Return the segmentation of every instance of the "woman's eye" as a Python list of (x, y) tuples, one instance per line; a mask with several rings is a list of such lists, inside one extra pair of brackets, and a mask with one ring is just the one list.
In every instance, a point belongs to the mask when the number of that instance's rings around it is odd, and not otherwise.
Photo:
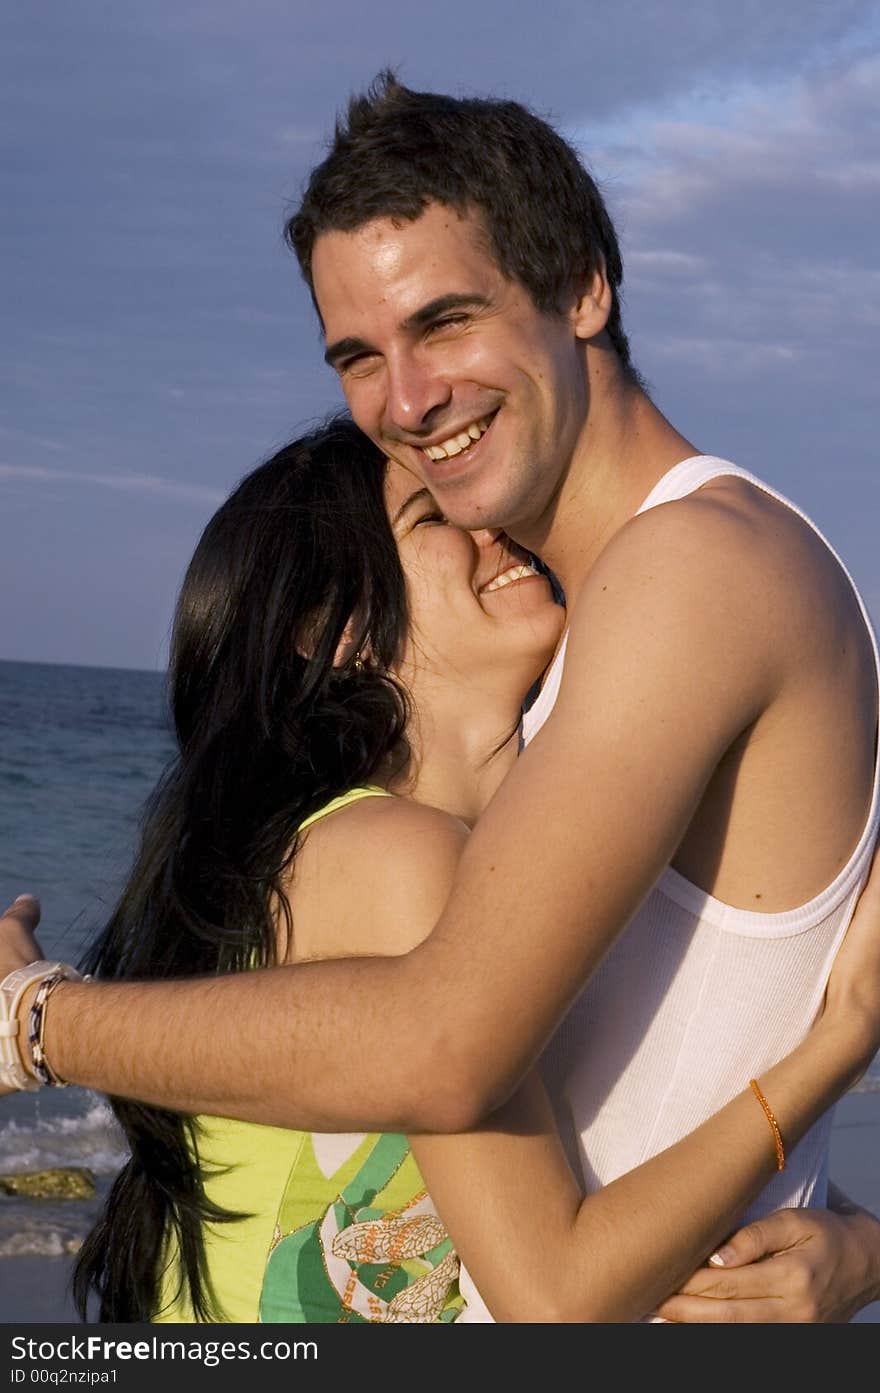
[(425, 524), (435, 524), (446, 525), (447, 521), (444, 515), (437, 511), (435, 511), (420, 516), (416, 524), (418, 526)]

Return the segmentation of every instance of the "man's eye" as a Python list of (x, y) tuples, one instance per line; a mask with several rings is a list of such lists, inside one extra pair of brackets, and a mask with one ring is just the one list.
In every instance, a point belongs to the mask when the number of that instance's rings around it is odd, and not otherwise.
[(467, 321), (467, 315), (461, 313), (448, 315), (434, 321), (429, 327), (429, 332), (459, 326), (463, 324)]
[(344, 360), (336, 365), (340, 376), (351, 375), (359, 375), (371, 370), (375, 362), (376, 355), (371, 353), (363, 353)]

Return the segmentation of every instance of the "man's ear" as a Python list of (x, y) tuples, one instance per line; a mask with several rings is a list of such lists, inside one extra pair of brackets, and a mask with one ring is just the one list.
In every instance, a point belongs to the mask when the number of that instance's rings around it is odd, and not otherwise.
[(576, 299), (571, 312), (573, 325), (576, 337), (584, 340), (594, 338), (605, 329), (613, 304), (613, 293), (606, 276), (604, 264), (601, 260), (596, 270), (576, 291)]

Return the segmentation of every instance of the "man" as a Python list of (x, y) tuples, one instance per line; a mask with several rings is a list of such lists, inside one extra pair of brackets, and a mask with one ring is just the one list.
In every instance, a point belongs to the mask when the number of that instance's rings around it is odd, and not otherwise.
[[(316, 964), (200, 983), (87, 987), (61, 983), (46, 1015), (48, 1057), (56, 1074), (81, 1084), (181, 1109), (324, 1130), (457, 1130), (473, 1125), (508, 1096), (575, 1005), (546, 1060), (561, 1121), (603, 1182), (694, 1126), (808, 1029), (876, 837), (877, 668), (865, 619), (845, 574), (813, 530), (785, 505), (697, 451), (655, 408), (633, 368), (620, 314), (621, 260), (614, 231), (594, 184), (558, 135), (519, 106), (411, 93), (386, 76), (351, 112), (288, 228), (355, 421), (423, 483), (452, 522), (470, 529), (501, 528), (551, 566), (569, 597), (570, 634), (531, 718), (533, 740), (472, 834), (449, 904), (430, 939), (404, 959)], [(880, 1290), (880, 1224), (861, 1212), (840, 1217), (774, 1216), (740, 1240), (750, 1257), (796, 1245), (828, 1251), (843, 1276), (819, 1317), (846, 1315)], [(815, 1134), (759, 1208), (823, 1200), (827, 1127)], [(390, 1012), (409, 1047), (373, 1063), (366, 1042)], [(698, 1278), (694, 1291), (749, 1299), (748, 1268), (725, 1289)], [(34, 955), (12, 926), (4, 971)], [(708, 1006), (727, 1009), (726, 1028), (712, 1036)], [(716, 1299), (670, 1313), (718, 1316)], [(578, 1077), (585, 1045), (598, 1082)], [(755, 1027), (738, 1029), (756, 997)], [(699, 1073), (710, 1040), (712, 1076)], [(604, 957), (596, 984), (578, 996)], [(359, 1058), (356, 1083), (344, 1064)]]

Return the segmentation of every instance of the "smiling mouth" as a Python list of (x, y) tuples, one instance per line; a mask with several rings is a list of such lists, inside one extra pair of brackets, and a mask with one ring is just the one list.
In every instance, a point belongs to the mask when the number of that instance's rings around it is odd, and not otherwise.
[(478, 419), (462, 430), (443, 441), (431, 446), (423, 447), (423, 452), (431, 461), (439, 461), (464, 453), (472, 447), (475, 442), (479, 441), (488, 429), (496, 413), (492, 413), (488, 416)]
[(524, 564), (518, 564), (508, 569), (479, 589), (479, 594), (484, 595), (502, 589), (519, 581), (539, 576), (540, 574), (534, 567)]

